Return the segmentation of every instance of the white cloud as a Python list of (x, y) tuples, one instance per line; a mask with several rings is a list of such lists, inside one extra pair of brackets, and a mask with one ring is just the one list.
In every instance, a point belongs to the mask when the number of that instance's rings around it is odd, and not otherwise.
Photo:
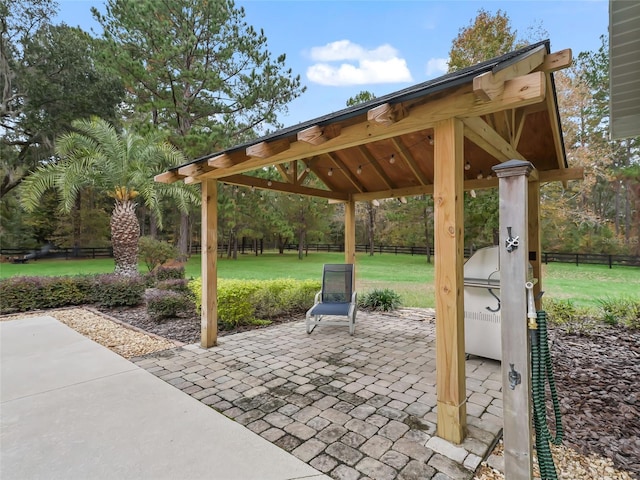
[(429, 77), (434, 77), (442, 75), (448, 72), (448, 66), (449, 58), (433, 58), (428, 60), (426, 67), (426, 75)]
[[(311, 59), (317, 62), (307, 69), (307, 76), (310, 81), (323, 85), (332, 86), (361, 85), (367, 84), (382, 83), (411, 82), (412, 77), (405, 60), (399, 57), (397, 50), (388, 44), (384, 44), (372, 50), (367, 50), (363, 47), (348, 40), (341, 40), (319, 47), (313, 47), (310, 52)], [(339, 65), (333, 65), (328, 62), (341, 62), (346, 62)], [(345, 63), (349, 61), (354, 63)]]

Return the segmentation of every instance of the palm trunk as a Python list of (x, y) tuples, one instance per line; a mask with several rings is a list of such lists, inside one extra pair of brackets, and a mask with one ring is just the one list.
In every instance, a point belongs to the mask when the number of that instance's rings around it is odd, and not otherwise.
[(115, 273), (119, 275), (128, 276), (134, 276), (138, 274), (138, 260), (137, 256), (138, 250), (138, 242), (140, 235), (140, 228), (138, 219), (135, 212), (136, 204), (128, 200), (123, 202), (117, 202), (114, 208), (110, 221), (113, 251), (115, 263)]

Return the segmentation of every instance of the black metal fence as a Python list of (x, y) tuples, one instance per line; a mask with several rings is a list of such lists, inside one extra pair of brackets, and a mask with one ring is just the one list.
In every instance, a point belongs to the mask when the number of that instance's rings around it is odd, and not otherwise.
[[(22, 248), (0, 248), (0, 255), (16, 263), (20, 263), (41, 258), (76, 259), (113, 257), (113, 249), (109, 247), (79, 247), (77, 248), (55, 248), (35, 250)], [(633, 266), (640, 267), (640, 256), (601, 254), (569, 253), (554, 252), (542, 252), (542, 263), (572, 263), (576, 265), (585, 264), (591, 264), (608, 265), (610, 269), (614, 266)], [(374, 254), (384, 254), (424, 256), (428, 254), (427, 247), (421, 246), (375, 245)], [(327, 244), (306, 244), (303, 250), (311, 252), (344, 252), (344, 244)], [(370, 253), (370, 245), (356, 245), (356, 252), (365, 253)], [(298, 244), (287, 244), (283, 250), (290, 251), (298, 251)], [(245, 244), (241, 250), (242, 253), (253, 252), (253, 247)], [(192, 253), (200, 253), (200, 245), (192, 247)], [(228, 246), (220, 245), (217, 251), (222, 252), (227, 251)], [(467, 248), (464, 252), (465, 257), (469, 257), (472, 252)], [(429, 253), (434, 256), (434, 247), (429, 247)]]

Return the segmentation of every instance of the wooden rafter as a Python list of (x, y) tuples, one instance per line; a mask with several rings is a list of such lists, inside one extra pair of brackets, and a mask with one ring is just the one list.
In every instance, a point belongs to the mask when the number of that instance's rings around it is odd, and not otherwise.
[(324, 190), (297, 185), (245, 175), (232, 175), (220, 180), (226, 183), (234, 185), (246, 186), (261, 189), (308, 196), (344, 201), (348, 200), (349, 195), (341, 192), (335, 192), (328, 190)]
[(429, 181), (419, 168), (412, 154), (404, 144), (401, 139), (397, 138), (393, 138), (392, 142), (394, 146), (401, 156), (413, 174), (423, 186), (430, 183)]
[(546, 73), (551, 73), (563, 69), (570, 67), (572, 64), (572, 49), (566, 49), (546, 55), (544, 60), (542, 64), (535, 70), (542, 71)]
[(160, 183), (165, 183), (169, 184), (174, 182), (185, 178), (185, 176), (178, 173), (177, 170), (170, 170), (154, 176), (154, 181)]
[(252, 158), (239, 164), (205, 173), (203, 178), (219, 178), (256, 169), (281, 161), (291, 161), (364, 144), (434, 127), (436, 121), (456, 116), (463, 118), (490, 114), (496, 111), (538, 103), (545, 99), (546, 85), (544, 73), (538, 72), (506, 81), (504, 91), (492, 101), (480, 101), (470, 87), (461, 89), (457, 94), (416, 105), (408, 109), (408, 116), (401, 121), (385, 127), (371, 128), (369, 122), (363, 122), (343, 127), (340, 135), (317, 146), (304, 142), (293, 142), (289, 149), (270, 158)]
[(205, 162), (200, 162), (198, 163), (193, 163), (179, 167), (178, 169), (178, 173), (186, 177), (198, 177), (199, 175), (207, 172), (213, 170), (213, 167), (211, 167)]
[(243, 153), (237, 153), (233, 156), (229, 154), (225, 153), (224, 154), (218, 155), (212, 158), (207, 161), (209, 166), (216, 168), (228, 168), (243, 162), (250, 158)]
[(331, 160), (341, 174), (345, 176), (358, 192), (362, 192), (364, 191), (363, 187), (358, 178), (354, 175), (343, 161), (334, 153), (328, 153), (327, 155)]
[(478, 117), (473, 118), (468, 118), (463, 120), (465, 127), (465, 136), (474, 143), (494, 157), (499, 161), (502, 162), (512, 159), (517, 159), (524, 160), (523, 156), (495, 130), (486, 122)]
[(275, 166), (278, 171), (283, 179), (286, 183), (295, 183), (292, 181), (293, 177), (289, 171), (289, 166), (286, 164), (277, 164)]
[(393, 184), (392, 182), (384, 171), (379, 165), (377, 160), (365, 146), (359, 146), (357, 150), (358, 150), (363, 157), (366, 162), (370, 164), (376, 173), (379, 177), (385, 184), (388, 188), (393, 189)]

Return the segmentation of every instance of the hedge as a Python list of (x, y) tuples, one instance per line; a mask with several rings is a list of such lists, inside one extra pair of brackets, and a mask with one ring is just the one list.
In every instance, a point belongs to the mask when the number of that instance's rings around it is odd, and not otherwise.
[(48, 277), (16, 277), (0, 280), (0, 314), (7, 314), (39, 309), (64, 307), (85, 304), (91, 304), (108, 307), (133, 306), (141, 303), (145, 287), (145, 281), (143, 277), (124, 277), (113, 274), (89, 275), (72, 276)]

